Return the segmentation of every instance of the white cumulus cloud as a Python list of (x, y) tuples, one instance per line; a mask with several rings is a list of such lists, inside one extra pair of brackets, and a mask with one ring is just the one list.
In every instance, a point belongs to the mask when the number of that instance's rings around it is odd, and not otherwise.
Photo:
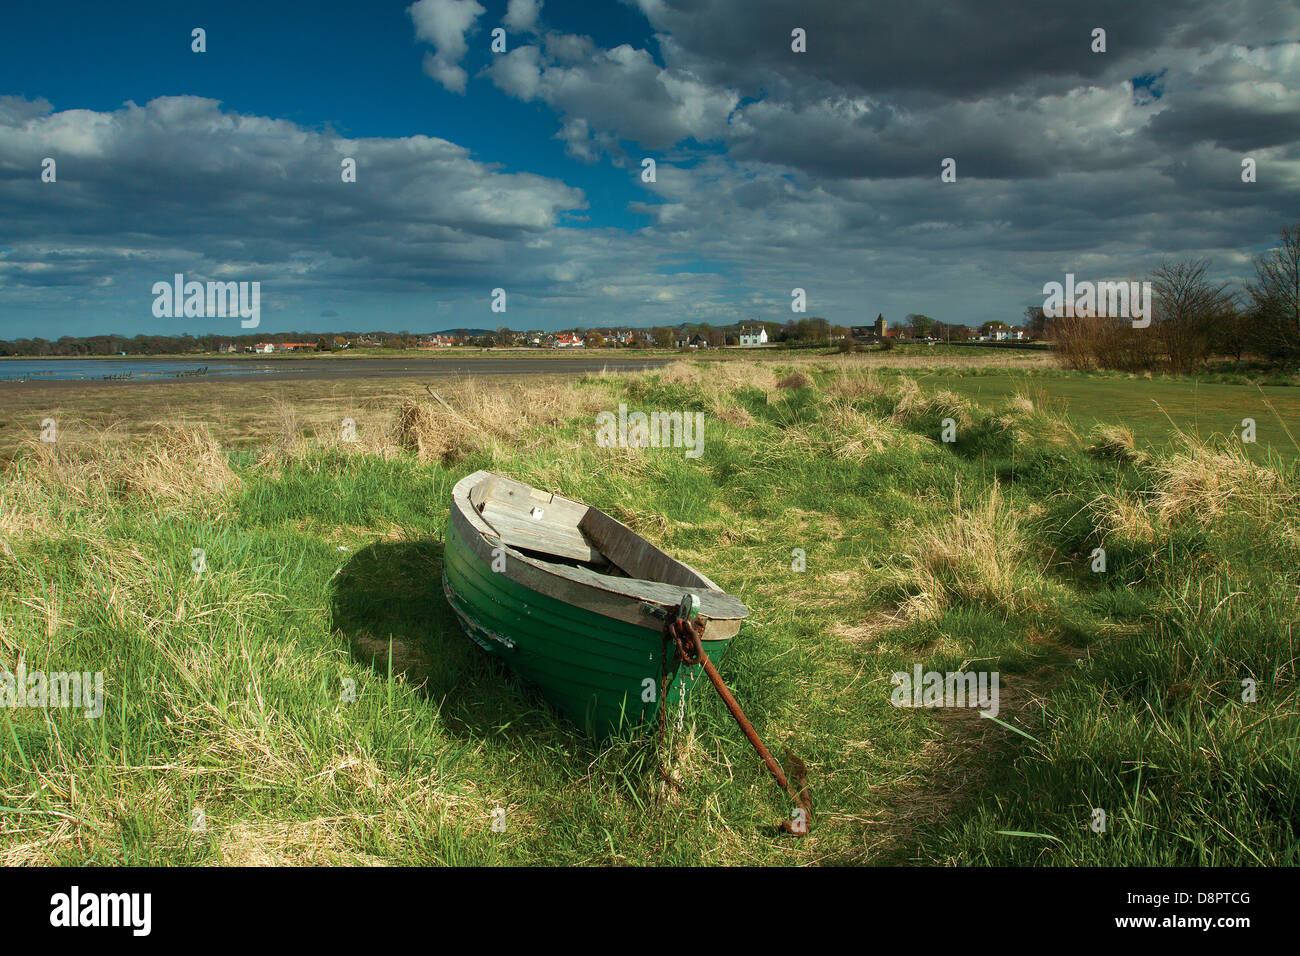
[(426, 53), (423, 65), (426, 72), (450, 91), (461, 93), (466, 90), (467, 74), (460, 64), (467, 51), (466, 35), (478, 17), (485, 13), (485, 8), (473, 0), (418, 0), (406, 10), (414, 22), (417, 38), (434, 46), (434, 53)]
[(505, 26), (511, 30), (523, 32), (536, 32), (538, 20), (542, 5), (541, 0), (509, 0), (504, 20)]

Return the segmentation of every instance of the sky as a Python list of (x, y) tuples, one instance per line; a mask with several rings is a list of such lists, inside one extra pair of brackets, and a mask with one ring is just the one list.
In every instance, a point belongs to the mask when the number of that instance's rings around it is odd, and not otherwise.
[[(261, 331), (428, 331), (457, 327), (534, 329), (822, 318), (847, 326), (919, 312), (949, 323), (1018, 322), (1049, 281), (1138, 279), (1165, 260), (1209, 257), (1213, 275), (1240, 284), (1285, 224), (1300, 222), (1300, 5), (1267, 0), (1097, 0), (1074, 7), (1017, 0), (797, 0), (419, 0), (415, 3), (67, 2), (10, 6), (0, 34), (0, 338), (106, 334), (248, 334), (237, 317), (155, 315), (155, 282), (259, 282)], [(803, 289), (806, 313), (792, 312), (793, 289)], [(355, 160), (355, 182), (344, 182), (343, 160)], [(1254, 182), (1243, 182), (1243, 161), (1253, 160)]]

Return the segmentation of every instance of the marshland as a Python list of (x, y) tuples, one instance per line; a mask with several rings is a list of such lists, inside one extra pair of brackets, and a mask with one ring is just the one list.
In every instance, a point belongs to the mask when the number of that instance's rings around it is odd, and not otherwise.
[[(984, 361), (900, 356), (676, 362), (656, 371), (437, 380), (431, 394), (422, 381), (226, 382), (5, 392), (0, 485), (0, 667), (104, 673), (104, 717), (60, 709), (0, 708), (0, 864), (828, 864), (1235, 865), (1295, 863), (1300, 832), (1296, 625), (1300, 618), (1299, 398), (1289, 386), (1056, 370), (1034, 355)], [(752, 609), (720, 670), (769, 747), (794, 751), (808, 766), (815, 815), (806, 838), (775, 833), (790, 808), (715, 695), (699, 695), (660, 745), (640, 734), (597, 745), (462, 636), (438, 586), (450, 488), (481, 467), (593, 504), (706, 574)], [(996, 721), (968, 709), (895, 708), (893, 674), (922, 671), (997, 671), (1001, 697)], [(646, 412), (702, 412), (706, 436), (698, 459), (672, 447), (606, 447), (596, 440), (598, 417), (625, 406)]]

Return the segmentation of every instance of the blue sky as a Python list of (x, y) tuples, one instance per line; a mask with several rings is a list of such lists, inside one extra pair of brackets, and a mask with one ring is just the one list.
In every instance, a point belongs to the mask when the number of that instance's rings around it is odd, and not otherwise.
[[(359, 12), (358, 4), (332, 1), (307, 6), (251, 2), (128, 4), (125, 12), (116, 5), (77, 1), (61, 5), (62, 15), (78, 29), (52, 29), (48, 11), (35, 4), (5, 13), (11, 42), (0, 65), (0, 92), (50, 100), (55, 109), (113, 110), (129, 100), (142, 104), (162, 95), (192, 95), (216, 99), (233, 112), (284, 118), (313, 129), (332, 129), (350, 137), (439, 136), (470, 148), (481, 160), (567, 180), (589, 192), (591, 223), (634, 229), (646, 219), (628, 212), (627, 203), (646, 198), (627, 174), (610, 166), (574, 163), (555, 138), (555, 116), (541, 105), (520, 102), (486, 83), (477, 84), (472, 98), (451, 93), (419, 71), (422, 48), (413, 34), (408, 2), (376, 3)], [(614, 3), (552, 5), (547, 14), (609, 47), (624, 43), (655, 49), (648, 22), (629, 7)], [(474, 73), (491, 61), (487, 42), (471, 46), (465, 65)], [(192, 53), (189, 32), (202, 25), (210, 36), (206, 54)], [(488, 4), (488, 9), (504, 14), (506, 3)]]
[[(1104, 0), (1077, 14), (1010, 2), (888, 3), (656, 0), (599, 3), (523, 0), (421, 0), (417, 4), (75, 3), (8, 10), (0, 43), (0, 337), (244, 331), (228, 318), (155, 318), (151, 285), (182, 271), (188, 279), (259, 281), (263, 330), (434, 329), (460, 325), (529, 328), (791, 318), (790, 290), (806, 289), (809, 313), (849, 325), (919, 311), (950, 322), (1014, 321), (1067, 271), (1095, 280), (1136, 276), (1167, 258), (1211, 257), (1216, 274), (1240, 282), (1283, 224), (1300, 218), (1300, 12), (1265, 2), (1135, 4)], [(357, 158), (358, 183), (343, 184), (336, 172), (340, 156)], [(1110, 50), (1093, 54), (1089, 31), (1106, 26)], [(508, 290), (507, 314), (489, 311), (492, 288)], [(940, 182), (940, 160), (956, 157), (958, 182)], [(1258, 182), (1239, 181), (1244, 156), (1258, 161)], [(191, 28), (207, 30), (207, 52), (191, 52)], [(506, 28), (507, 53), (489, 50), (494, 27)], [(791, 27), (806, 30), (807, 52), (790, 50)], [(40, 182), (44, 158), (57, 160), (57, 182)], [(656, 183), (639, 177), (644, 157), (658, 162)]]

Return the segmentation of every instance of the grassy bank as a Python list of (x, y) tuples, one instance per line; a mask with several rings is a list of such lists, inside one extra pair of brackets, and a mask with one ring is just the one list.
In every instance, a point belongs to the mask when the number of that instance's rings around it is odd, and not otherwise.
[[(361, 375), (299, 381), (280, 379), (197, 379), (148, 382), (25, 383), (0, 382), (0, 459), (40, 434), (44, 420), (54, 419), (60, 435), (73, 442), (92, 442), (109, 432), (121, 440), (142, 440), (154, 427), (175, 424), (206, 428), (225, 448), (257, 448), (289, 427), (314, 436), (337, 432), (344, 417), (369, 424), (367, 430), (389, 428), (396, 407), (406, 399), (428, 399), (425, 387), (431, 376), (415, 367), (406, 378), (367, 378)], [(936, 356), (919, 348), (853, 357), (849, 364), (856, 368), (878, 367), (913, 372), (947, 369), (952, 372), (1026, 367), (991, 352), (953, 357)], [(810, 367), (840, 360), (794, 352), (724, 350), (694, 357), (700, 362), (773, 362), (790, 367)], [(486, 385), (508, 385), (516, 379), (508, 374), (432, 377), (435, 389), (458, 391), (471, 377)], [(527, 381), (573, 380), (573, 373), (529, 371), (523, 377)], [(592, 356), (554, 350), (542, 356), (573, 359)], [(321, 364), (342, 370), (356, 365), (351, 361), (330, 362), (324, 353)], [(620, 354), (629, 359), (644, 358), (646, 354), (627, 349)], [(1034, 356), (1032, 367), (1046, 368), (1045, 356)], [(609, 369), (618, 370), (618, 361), (610, 361)], [(598, 359), (614, 353), (596, 352)]]
[[(98, 721), (67, 710), (0, 710), (0, 863), (825, 863), (1242, 864), (1295, 862), (1300, 827), (1295, 628), (1300, 616), (1300, 507), (1295, 447), (1264, 409), (1256, 448), (1176, 416), (1181, 432), (1094, 426), (1120, 417), (1064, 404), (1032, 387), (962, 394), (962, 379), (929, 384), (864, 362), (677, 364), (662, 372), (511, 384), (462, 381), (443, 390), (450, 413), (413, 385), (284, 397), (277, 406), (244, 392), (245, 421), (196, 404), (183, 416), (158, 408), (141, 427), (61, 429), (59, 443), (19, 445), (0, 482), (0, 668), (104, 671), (107, 709)], [(635, 739), (598, 749), (460, 634), (437, 586), (450, 485), (475, 468), (491, 468), (601, 507), (738, 595), (753, 609), (721, 670), (769, 746), (788, 746), (808, 764), (816, 817), (807, 839), (774, 835), (789, 808), (716, 698), (698, 698), (660, 756)], [(707, 416), (703, 456), (688, 460), (680, 449), (606, 449), (594, 445), (594, 415), (623, 403), (644, 410), (699, 410)], [(923, 670), (997, 670), (1002, 689), (997, 721), (964, 709), (899, 709), (890, 703), (893, 673)], [(357, 441), (343, 441), (342, 419), (355, 421)], [(956, 426), (956, 442), (938, 441), (946, 419)]]

